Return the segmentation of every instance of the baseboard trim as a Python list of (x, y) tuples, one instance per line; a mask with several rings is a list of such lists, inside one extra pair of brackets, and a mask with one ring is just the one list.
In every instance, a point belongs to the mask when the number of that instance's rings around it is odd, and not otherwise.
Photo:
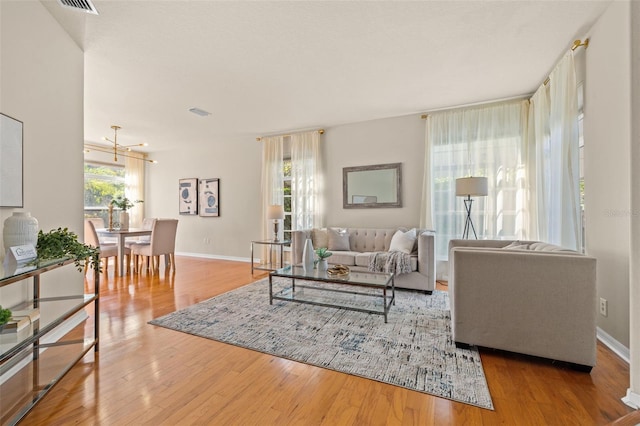
[(628, 389), (627, 392), (626, 396), (622, 398), (622, 401), (627, 405), (632, 408), (637, 410), (640, 409), (640, 394), (635, 393), (630, 389)]
[(607, 333), (597, 326), (597, 338), (606, 346), (610, 349), (628, 364), (630, 364), (630, 350)]
[[(182, 256), (211, 259), (224, 260), (237, 261), (249, 263), (251, 262), (251, 259), (242, 257), (226, 256), (210, 254), (199, 253), (181, 252), (177, 252), (174, 254)], [(254, 262), (260, 262), (260, 259), (255, 259), (254, 257)]]
[[(83, 322), (88, 318), (88, 314), (83, 309), (70, 318), (69, 320), (63, 323), (52, 331), (44, 336), (40, 341), (41, 344), (47, 344), (54, 343), (58, 341), (74, 328)], [(4, 374), (0, 378), (0, 385), (9, 379), (19, 371), (33, 361), (31, 356), (27, 356)], [(42, 352), (46, 351), (49, 348), (43, 348)]]

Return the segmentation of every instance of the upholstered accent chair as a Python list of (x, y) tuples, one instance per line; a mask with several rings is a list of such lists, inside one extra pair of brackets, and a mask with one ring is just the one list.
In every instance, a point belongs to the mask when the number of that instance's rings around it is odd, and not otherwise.
[(132, 243), (130, 247), (134, 262), (134, 272), (138, 271), (141, 258), (146, 257), (147, 262), (145, 262), (147, 270), (152, 272), (159, 272), (160, 256), (164, 255), (165, 273), (171, 269), (175, 272), (175, 261), (174, 257), (176, 236), (178, 221), (177, 219), (156, 219), (153, 223), (151, 236), (149, 242), (143, 241)]
[(475, 345), (567, 362), (579, 370), (590, 371), (596, 362), (596, 258), (543, 242), (528, 241), (485, 240), (451, 240), (449, 246), (449, 288), (452, 336), (458, 346)]

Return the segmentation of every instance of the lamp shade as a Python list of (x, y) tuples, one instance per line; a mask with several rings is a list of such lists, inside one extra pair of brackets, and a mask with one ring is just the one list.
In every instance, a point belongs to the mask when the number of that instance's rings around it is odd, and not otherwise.
[(488, 196), (488, 179), (485, 177), (467, 177), (456, 179), (456, 196)]
[(273, 220), (284, 219), (285, 216), (284, 207), (283, 205), (271, 205), (268, 207), (267, 218)]

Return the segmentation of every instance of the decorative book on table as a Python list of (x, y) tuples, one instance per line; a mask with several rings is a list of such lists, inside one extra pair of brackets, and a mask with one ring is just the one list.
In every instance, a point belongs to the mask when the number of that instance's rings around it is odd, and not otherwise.
[(6, 323), (2, 329), (2, 333), (13, 333), (18, 331), (30, 325), (34, 322), (40, 318), (40, 313), (38, 308), (33, 308), (35, 309), (19, 310), (12, 311), (12, 316), (10, 320)]

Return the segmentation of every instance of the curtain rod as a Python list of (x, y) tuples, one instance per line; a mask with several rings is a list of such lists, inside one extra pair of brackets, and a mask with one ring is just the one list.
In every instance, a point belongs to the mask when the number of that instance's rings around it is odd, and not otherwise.
[[(310, 131), (301, 131), (299, 132), (293, 132), (289, 134), (273, 135), (268, 136), (256, 137), (256, 141), (260, 142), (263, 138), (268, 137), (274, 137), (278, 136), (285, 137), (289, 137), (293, 135), (293, 134), (297, 134), (309, 132)], [(311, 130), (310, 132), (317, 131), (320, 135), (324, 134), (325, 130), (323, 129), (319, 129), (315, 130)]]
[[(571, 47), (571, 51), (575, 51), (578, 47), (584, 46), (585, 50), (588, 47), (589, 43), (589, 38), (586, 38), (583, 43), (580, 39), (578, 39), (574, 40), (573, 44)], [(543, 85), (547, 86), (550, 81), (550, 77), (548, 77), (544, 80)]]
[[(452, 109), (457, 109), (487, 104), (507, 101), (514, 100), (522, 98), (523, 99), (530, 98), (533, 94), (527, 95), (493, 101), (476, 103), (463, 105), (459, 106), (449, 107), (431, 111), (429, 112), (437, 112)], [(589, 44), (589, 38), (585, 38), (584, 42), (579, 39), (574, 40), (571, 49), (573, 51), (582, 46), (586, 49)], [(548, 76), (544, 81), (543, 84), (546, 85), (549, 83), (550, 79)], [(426, 113), (421, 115), (421, 119), (425, 119), (429, 116)]]
[(424, 113), (419, 117), (422, 119), (428, 118), (431, 113), (435, 113), (450, 110), (461, 109), (500, 103), (521, 100), (525, 100), (531, 97), (534, 94), (527, 94), (508, 98), (504, 98), (495, 100), (485, 101), (454, 106), (431, 110), (426, 113)]

